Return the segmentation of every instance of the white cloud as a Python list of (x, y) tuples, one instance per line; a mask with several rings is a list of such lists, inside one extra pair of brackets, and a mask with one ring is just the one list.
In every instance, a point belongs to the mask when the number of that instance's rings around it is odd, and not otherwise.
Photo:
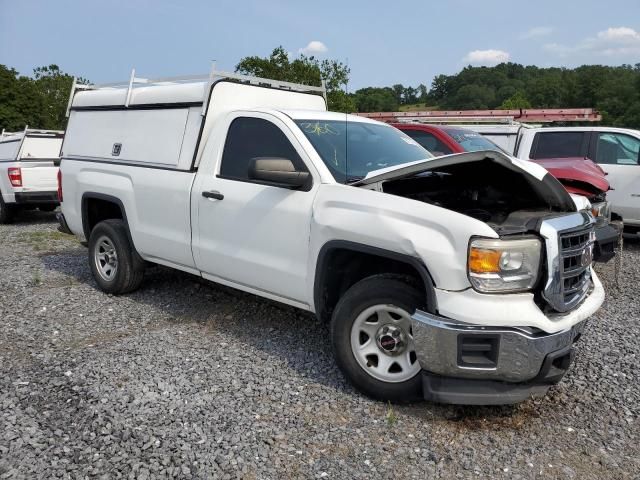
[(307, 55), (314, 55), (324, 53), (328, 51), (328, 49), (324, 43), (320, 41), (315, 40), (309, 42), (306, 47), (298, 49), (298, 52)]
[(552, 27), (541, 26), (537, 27), (534, 27), (523, 33), (520, 37), (522, 39), (530, 39), (544, 37), (550, 35), (554, 30)]
[(594, 36), (585, 38), (574, 45), (565, 45), (554, 43), (547, 44), (543, 47), (546, 51), (559, 57), (570, 57), (578, 59), (578, 61), (589, 61), (595, 58), (609, 58), (616, 61), (628, 61), (634, 63), (640, 55), (640, 33), (632, 28), (628, 27), (611, 27), (599, 32)]
[(625, 43), (630, 42), (632, 43), (640, 41), (640, 33), (631, 28), (627, 27), (611, 27), (606, 30), (598, 32), (597, 36), (599, 40)]
[(463, 58), (463, 62), (474, 65), (482, 65), (493, 66), (508, 61), (510, 57), (509, 53), (505, 51), (492, 49), (486, 50), (475, 50), (470, 52)]

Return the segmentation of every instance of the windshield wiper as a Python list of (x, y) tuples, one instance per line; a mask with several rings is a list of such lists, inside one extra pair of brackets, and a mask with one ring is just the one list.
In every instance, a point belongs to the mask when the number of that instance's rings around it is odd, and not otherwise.
[(350, 177), (347, 177), (345, 183), (346, 185), (358, 182), (365, 178), (365, 176), (354, 176)]

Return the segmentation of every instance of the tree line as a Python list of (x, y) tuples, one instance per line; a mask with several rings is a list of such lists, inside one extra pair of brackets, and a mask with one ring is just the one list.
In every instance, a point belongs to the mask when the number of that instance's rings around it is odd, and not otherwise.
[[(23, 130), (27, 125), (31, 128), (62, 130), (66, 125), (66, 109), (74, 76), (61, 72), (57, 65), (44, 66), (34, 69), (32, 77), (20, 76), (16, 70), (0, 64), (0, 130), (15, 131)], [(86, 79), (78, 78), (78, 82), (89, 83)]]
[[(292, 58), (283, 47), (278, 47), (267, 57), (252, 56), (243, 58), (236, 66), (236, 72), (267, 78), (319, 86), (325, 82), (330, 110), (348, 112), (395, 111), (406, 108), (460, 110), (472, 109), (565, 108), (594, 107), (603, 114), (603, 125), (640, 128), (640, 64), (616, 66), (586, 65), (574, 69), (562, 68), (542, 68), (505, 62), (494, 67), (467, 67), (455, 75), (439, 75), (434, 78), (429, 88), (423, 83), (415, 87), (398, 84), (387, 87), (367, 87), (348, 93), (349, 67), (338, 60), (320, 59), (302, 54)], [(55, 65), (36, 68), (31, 76), (22, 76), (14, 69), (0, 64), (0, 129), (19, 130), (28, 125), (33, 128), (64, 129), (66, 122), (65, 113), (73, 77), (63, 72)]]

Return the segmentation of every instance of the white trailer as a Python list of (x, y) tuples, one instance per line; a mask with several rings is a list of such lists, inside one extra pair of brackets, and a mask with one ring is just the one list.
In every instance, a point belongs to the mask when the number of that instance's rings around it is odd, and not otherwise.
[(21, 208), (38, 208), (43, 211), (53, 211), (58, 204), (57, 187), (57, 176), (60, 153), (64, 132), (60, 131), (31, 129), (25, 128), (25, 131), (12, 133), (3, 131), (0, 138), (0, 223), (8, 223)]

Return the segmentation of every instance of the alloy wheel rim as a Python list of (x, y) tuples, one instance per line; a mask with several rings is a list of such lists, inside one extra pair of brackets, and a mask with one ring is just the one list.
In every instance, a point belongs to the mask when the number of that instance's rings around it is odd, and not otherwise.
[(107, 281), (112, 281), (117, 273), (118, 259), (114, 244), (111, 239), (106, 236), (101, 236), (96, 243), (96, 246), (94, 250), (94, 261), (97, 271), (101, 278)]

